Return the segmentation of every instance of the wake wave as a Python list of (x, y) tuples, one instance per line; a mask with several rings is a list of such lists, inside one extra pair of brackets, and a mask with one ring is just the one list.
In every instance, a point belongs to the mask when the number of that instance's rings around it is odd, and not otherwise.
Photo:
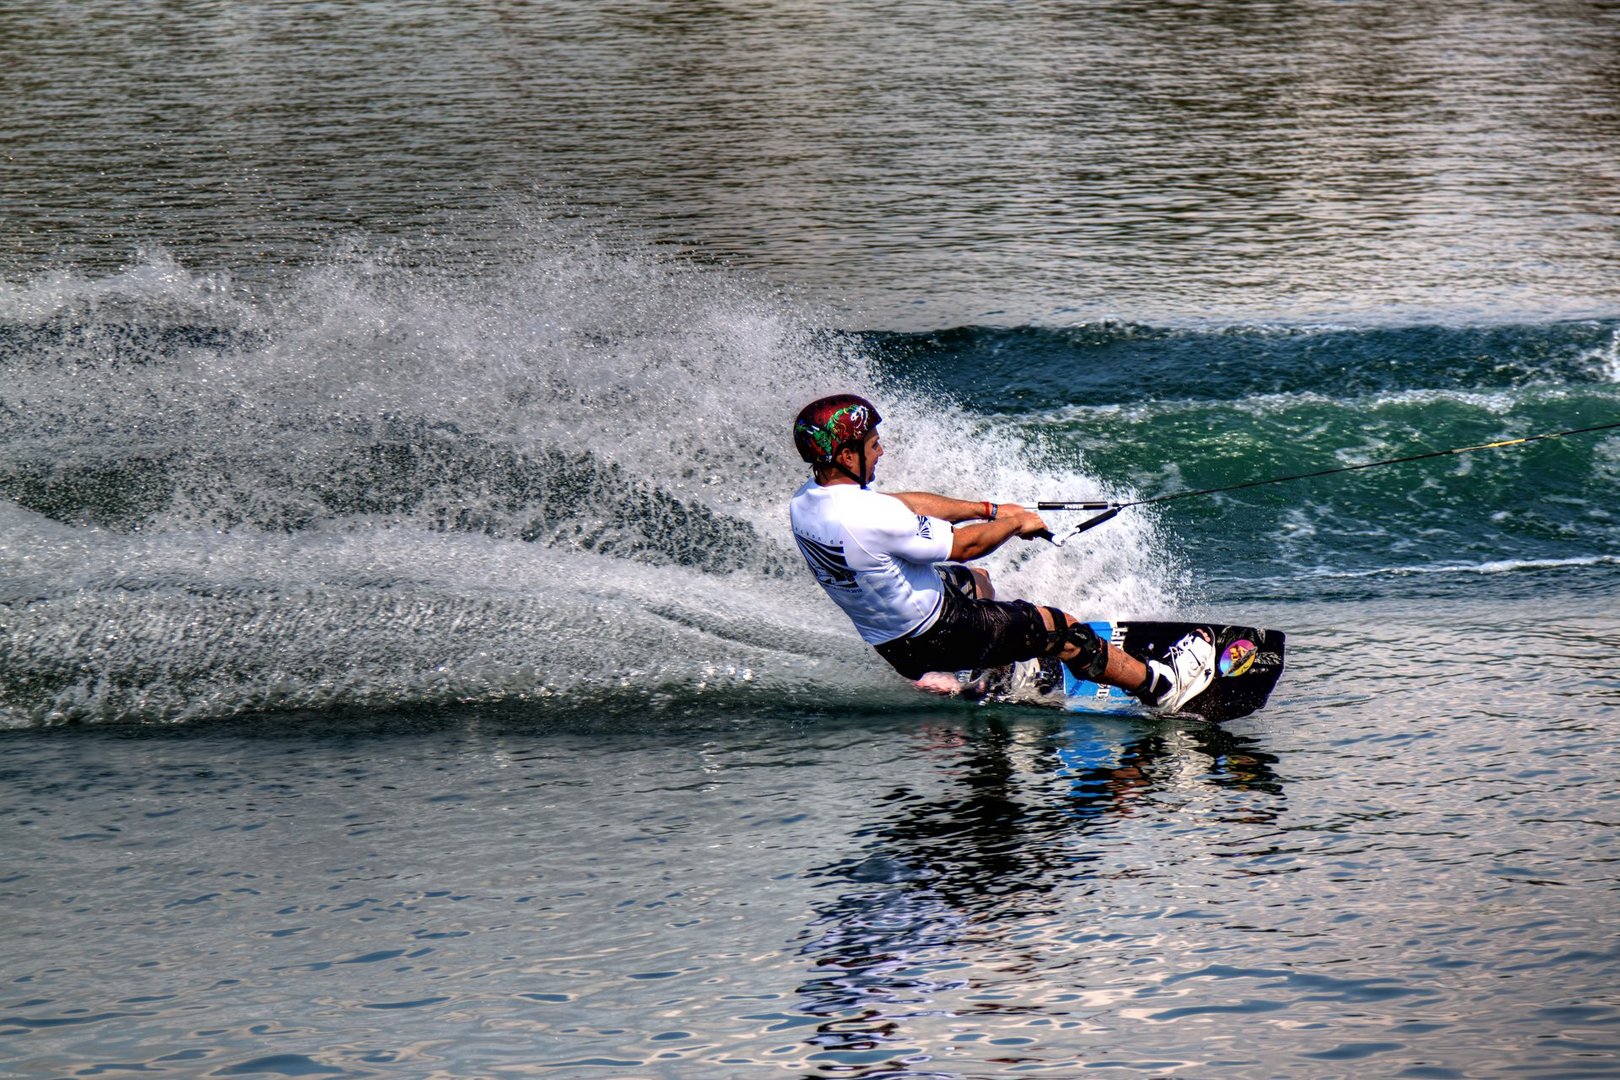
[[(642, 251), (608, 250), (569, 229), (533, 220), (527, 258), (470, 278), (438, 271), (425, 253), (355, 244), (267, 286), (191, 274), (158, 252), (108, 278), (53, 275), (0, 291), (0, 610), (0, 723), (171, 721), (271, 710), (382, 708), (469, 701), (638, 713), (658, 701), (705, 709), (722, 699), (771, 704), (878, 693), (896, 685), (805, 573), (786, 529), (785, 498), (804, 478), (786, 431), (803, 401), (852, 388), (880, 401), (889, 451), (878, 486), (1010, 501), (1148, 497), (1610, 420), (1620, 408), (1614, 365), (1620, 326), (1596, 321), (1516, 328), (1158, 328), (1129, 324), (895, 335), (830, 333), (817, 315), (754, 283)], [(1370, 472), (1331, 485), (1271, 487), (1129, 512), (1063, 548), (1013, 543), (989, 561), (1002, 594), (1058, 604), (1083, 617), (1189, 614), (1204, 603), (1189, 571), (1242, 599), (1379, 585), (1416, 566), (1590, 567), (1616, 534), (1606, 497), (1620, 471), (1620, 439), (1598, 439)]]
[(1533, 325), (1459, 325), (1345, 326), (1245, 324), (1193, 328), (1105, 322), (1068, 327), (966, 327), (928, 333), (871, 333), (862, 337), (886, 368), (944, 388), (972, 379), (977, 407), (1021, 413), (1031, 408), (1087, 408), (1102, 402), (1126, 408), (1159, 401), (1226, 402), (1320, 394), (1341, 401), (1420, 391), (1493, 393), (1532, 387), (1612, 384), (1620, 380), (1620, 320), (1589, 319)]

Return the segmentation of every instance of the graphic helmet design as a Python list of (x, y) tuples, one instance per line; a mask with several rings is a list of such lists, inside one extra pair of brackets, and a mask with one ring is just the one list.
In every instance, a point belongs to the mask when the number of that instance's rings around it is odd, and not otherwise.
[(852, 394), (840, 394), (819, 399), (804, 407), (795, 421), (793, 433), (794, 443), (804, 461), (813, 464), (827, 464), (845, 446), (862, 444), (867, 435), (881, 422), (881, 415), (868, 400)]

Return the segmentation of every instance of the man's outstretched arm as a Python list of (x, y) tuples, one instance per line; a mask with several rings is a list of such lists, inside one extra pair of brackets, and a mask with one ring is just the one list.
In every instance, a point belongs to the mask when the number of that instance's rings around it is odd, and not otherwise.
[(956, 499), (928, 492), (906, 492), (893, 495), (913, 512), (953, 522), (974, 521), (978, 523), (955, 529), (950, 559), (959, 561), (974, 559), (993, 552), (1014, 536), (1031, 537), (1044, 533), (1047, 527), (1038, 514), (1015, 504), (1002, 504), (994, 507), (994, 519), (990, 518), (992, 503)]
[[(891, 493), (893, 497), (899, 500), (915, 513), (945, 520), (953, 523), (985, 519), (990, 517), (993, 505), (987, 501), (968, 501), (926, 492)], [(999, 518), (999, 508), (996, 513)]]
[(991, 553), (1015, 536), (1027, 539), (1047, 533), (1047, 528), (1042, 518), (1035, 512), (1013, 504), (1003, 504), (994, 520), (984, 521), (956, 528), (953, 533), (953, 543), (950, 558), (957, 561), (970, 560)]

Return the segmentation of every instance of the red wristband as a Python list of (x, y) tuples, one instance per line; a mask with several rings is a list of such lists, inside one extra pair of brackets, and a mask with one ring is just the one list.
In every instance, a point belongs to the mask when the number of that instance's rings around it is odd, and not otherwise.
[(995, 504), (987, 500), (984, 504), (985, 508), (985, 512), (984, 516), (986, 520), (992, 521), (996, 519), (999, 507)]

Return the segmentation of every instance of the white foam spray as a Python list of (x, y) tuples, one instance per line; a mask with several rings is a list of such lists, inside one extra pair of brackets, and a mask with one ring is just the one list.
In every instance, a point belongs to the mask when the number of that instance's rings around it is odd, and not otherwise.
[[(705, 692), (717, 687), (777, 697), (889, 687), (895, 678), (865, 649), (800, 566), (785, 524), (785, 499), (804, 477), (787, 435), (798, 407), (821, 394), (852, 389), (881, 400), (889, 449), (879, 486), (1011, 501), (1100, 491), (1079, 460), (1036, 450), (1013, 425), (895, 383), (851, 339), (760, 284), (647, 250), (613, 249), (564, 223), (528, 218), (529, 256), (470, 277), (437, 271), (428, 251), (350, 243), (322, 263), (249, 288), (222, 275), (194, 275), (156, 251), (119, 274), (97, 279), (62, 274), (0, 289), (0, 324), (17, 329), (1, 461), (0, 560), (11, 614), (5, 723), (117, 719), (168, 720), (268, 709)], [(991, 560), (1003, 590), (1089, 614), (1162, 612), (1170, 573), (1149, 520), (1127, 517), (1069, 547), (1015, 543)]]

